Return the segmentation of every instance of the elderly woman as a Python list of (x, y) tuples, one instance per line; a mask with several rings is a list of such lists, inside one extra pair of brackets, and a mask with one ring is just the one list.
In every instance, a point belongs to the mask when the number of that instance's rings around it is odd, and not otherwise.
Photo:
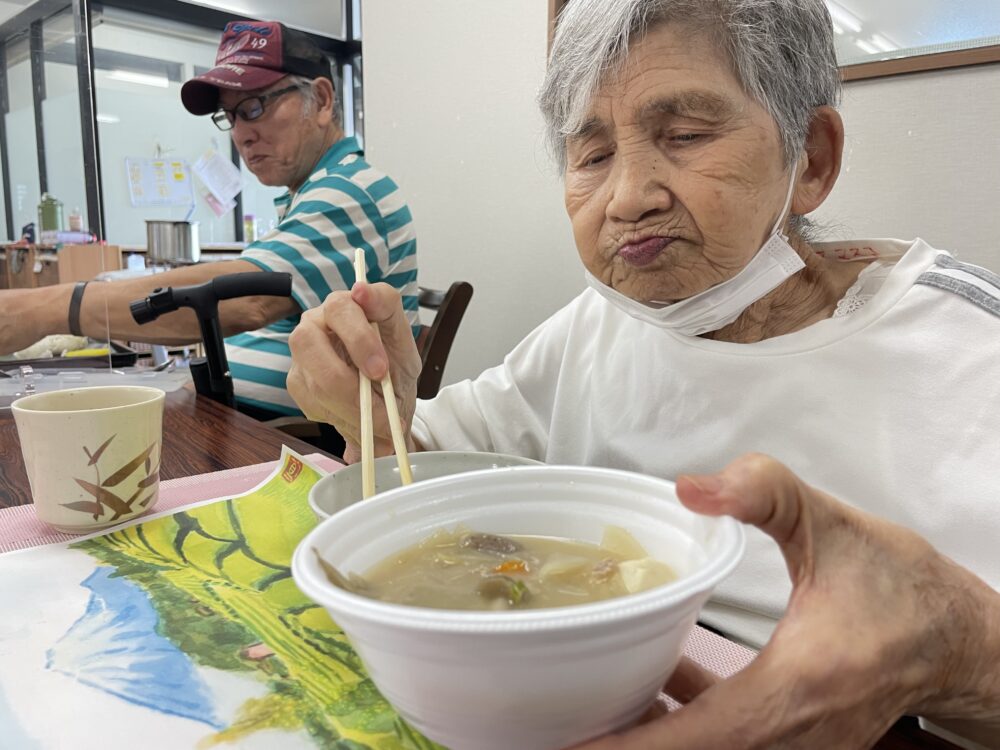
[[(723, 684), (683, 667), (669, 685), (688, 706), (594, 748), (867, 748), (903, 713), (922, 715), (981, 745), (1000, 747), (1000, 485), (994, 468), (1000, 456), (1000, 278), (916, 240), (816, 243), (803, 217), (822, 204), (839, 175), (844, 138), (830, 20), (822, 0), (572, 0), (561, 20), (540, 102), (565, 176), (565, 200), (590, 288), (527, 337), (497, 368), (446, 389), (434, 401), (414, 403), (419, 361), (398, 295), (391, 287), (359, 285), (307, 313), (292, 338), (294, 364), (288, 387), (307, 415), (330, 422), (357, 443), (357, 367), (376, 381), (390, 368), (414, 449), (498, 450), (558, 463), (618, 467), (678, 479), (679, 495), (697, 512), (732, 515), (752, 525), (746, 561), (720, 589), (702, 619), (731, 636), (765, 648), (751, 667)], [(391, 449), (385, 415), (377, 415), (381, 453)], [(762, 452), (794, 468), (807, 484)], [(367, 322), (380, 323), (381, 345)]]

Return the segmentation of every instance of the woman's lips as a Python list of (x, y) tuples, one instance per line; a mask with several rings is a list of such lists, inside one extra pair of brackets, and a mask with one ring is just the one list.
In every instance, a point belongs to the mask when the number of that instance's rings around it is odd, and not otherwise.
[(627, 264), (637, 267), (645, 266), (653, 262), (670, 242), (673, 238), (663, 237), (655, 237), (637, 243), (624, 245), (618, 249), (618, 254)]

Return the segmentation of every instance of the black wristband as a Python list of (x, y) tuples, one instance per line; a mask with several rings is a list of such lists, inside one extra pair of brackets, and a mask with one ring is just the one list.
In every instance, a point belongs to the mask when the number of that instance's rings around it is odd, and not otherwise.
[(83, 336), (80, 326), (80, 314), (83, 295), (88, 281), (77, 282), (73, 290), (69, 306), (68, 317), (69, 331), (72, 335), (79, 336)]

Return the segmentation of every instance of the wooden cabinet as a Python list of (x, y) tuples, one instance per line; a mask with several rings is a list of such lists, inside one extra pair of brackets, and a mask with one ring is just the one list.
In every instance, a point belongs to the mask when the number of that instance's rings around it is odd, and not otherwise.
[(0, 251), (3, 256), (0, 267), (0, 288), (34, 288), (61, 283), (91, 280), (104, 271), (118, 270), (122, 268), (122, 257), (120, 247), (92, 244), (88, 245), (64, 245), (58, 248), (32, 245), (20, 247), (8, 245)]
[(60, 283), (91, 280), (101, 273), (107, 271), (119, 270), (123, 268), (122, 255), (120, 247), (112, 245), (99, 245), (95, 244), (79, 245), (65, 244), (58, 249), (58, 278)]
[(50, 285), (58, 283), (58, 271), (56, 253), (35, 246), (17, 247), (8, 246), (4, 249), (6, 286), (11, 289), (27, 289)]

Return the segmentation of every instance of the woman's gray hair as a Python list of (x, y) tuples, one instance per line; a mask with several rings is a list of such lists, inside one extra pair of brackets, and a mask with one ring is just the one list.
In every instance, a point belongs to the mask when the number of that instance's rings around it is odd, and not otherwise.
[(831, 19), (823, 0), (570, 0), (560, 17), (539, 102), (547, 127), (550, 147), (563, 172), (567, 137), (579, 132), (585, 121), (594, 96), (605, 81), (623, 70), (630, 47), (656, 26), (670, 22), (687, 30), (706, 33), (729, 58), (730, 67), (748, 95), (762, 105), (774, 118), (781, 136), (786, 164), (791, 164), (802, 150), (815, 107), (839, 104), (841, 85), (834, 49)]

